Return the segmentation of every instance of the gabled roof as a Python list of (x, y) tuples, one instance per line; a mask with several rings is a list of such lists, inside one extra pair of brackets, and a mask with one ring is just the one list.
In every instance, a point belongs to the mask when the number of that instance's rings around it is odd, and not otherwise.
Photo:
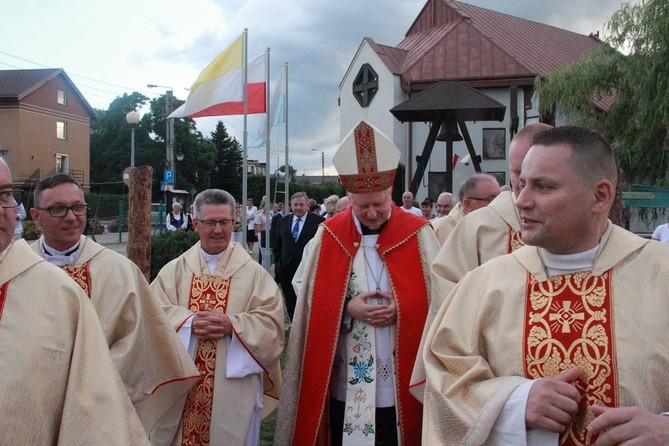
[(401, 76), (403, 85), (411, 84), (411, 90), (420, 90), (439, 80), (455, 80), (464, 81), (471, 85), (484, 86), (531, 85), (535, 76), (546, 76), (564, 65), (580, 61), (586, 54), (596, 49), (601, 43), (596, 37), (583, 35), (551, 26), (451, 0), (428, 0), (401, 43), (394, 48), (377, 44), (371, 39), (366, 39), (392, 72)]
[(0, 70), (0, 102), (20, 101), (25, 97), (58, 76), (62, 76), (64, 81), (77, 96), (93, 120), (97, 118), (97, 114), (63, 69), (59, 68), (53, 68), (51, 69), (32, 69), (10, 70)]
[(444, 118), (448, 116), (456, 116), (465, 121), (491, 121), (495, 120), (500, 121), (504, 119), (506, 107), (499, 102), (489, 97), (483, 93), (460, 82), (450, 81), (440, 81), (422, 91), (394, 107), (390, 111), (400, 122), (434, 121), (438, 118)]

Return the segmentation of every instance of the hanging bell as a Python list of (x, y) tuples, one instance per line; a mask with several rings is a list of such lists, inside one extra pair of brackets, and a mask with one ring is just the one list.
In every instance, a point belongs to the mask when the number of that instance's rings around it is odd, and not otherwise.
[(447, 117), (442, 124), (440, 131), (436, 138), (437, 141), (449, 141), (453, 142), (458, 141), (462, 141), (463, 138), (458, 131), (457, 125), (457, 121), (451, 117)]

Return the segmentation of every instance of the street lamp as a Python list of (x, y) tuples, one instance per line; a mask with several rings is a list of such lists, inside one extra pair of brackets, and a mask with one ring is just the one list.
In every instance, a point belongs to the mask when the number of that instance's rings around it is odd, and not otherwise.
[(135, 111), (131, 111), (126, 114), (126, 119), (127, 123), (131, 125), (131, 158), (130, 167), (133, 168), (135, 167), (135, 128), (139, 121), (139, 113)]
[(162, 88), (166, 89), (165, 98), (166, 134), (166, 169), (172, 171), (174, 183), (176, 179), (174, 147), (174, 118), (167, 118), (172, 113), (173, 91), (172, 87), (153, 84), (147, 84), (147, 88)]

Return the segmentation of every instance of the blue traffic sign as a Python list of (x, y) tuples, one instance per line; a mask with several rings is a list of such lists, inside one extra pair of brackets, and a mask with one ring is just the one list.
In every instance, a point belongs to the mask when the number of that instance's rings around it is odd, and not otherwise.
[(175, 171), (172, 169), (165, 169), (164, 172), (164, 182), (167, 184), (174, 184), (175, 175)]

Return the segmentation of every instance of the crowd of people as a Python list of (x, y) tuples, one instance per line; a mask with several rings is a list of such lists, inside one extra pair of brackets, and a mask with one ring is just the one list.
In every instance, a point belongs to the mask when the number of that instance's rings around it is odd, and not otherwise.
[[(530, 124), (514, 136), (508, 153), (511, 190), (502, 189), (494, 176), (478, 173), (465, 180), (457, 195), (446, 192), (417, 204), (411, 191), (403, 192), (401, 207), (392, 202), (392, 188), (401, 153), (391, 140), (363, 120), (342, 141), (333, 160), (346, 195), (325, 198), (321, 206), (299, 191), (280, 203), (240, 206), (228, 192), (214, 188), (199, 192), (187, 214), (177, 202), (165, 219), (169, 231), (195, 230), (200, 241), (166, 265), (150, 284), (132, 262), (83, 236), (88, 209), (80, 183), (64, 173), (39, 181), (29, 213), (43, 235), (31, 246), (13, 238), (20, 204), (14, 199), (10, 168), (0, 160), (0, 384), (0, 444), (210, 445), (258, 445), (261, 420), (277, 409), (275, 445), (562, 445), (669, 444), (669, 395), (665, 379), (669, 355), (662, 333), (669, 323), (669, 251), (664, 224), (649, 241), (613, 224), (608, 216), (615, 198), (618, 171), (610, 145), (595, 131), (581, 127)], [(262, 266), (263, 260), (274, 264), (274, 277)], [(242, 220), (246, 220), (246, 240), (242, 240)], [(255, 242), (259, 244), (257, 261), (252, 257)]]

